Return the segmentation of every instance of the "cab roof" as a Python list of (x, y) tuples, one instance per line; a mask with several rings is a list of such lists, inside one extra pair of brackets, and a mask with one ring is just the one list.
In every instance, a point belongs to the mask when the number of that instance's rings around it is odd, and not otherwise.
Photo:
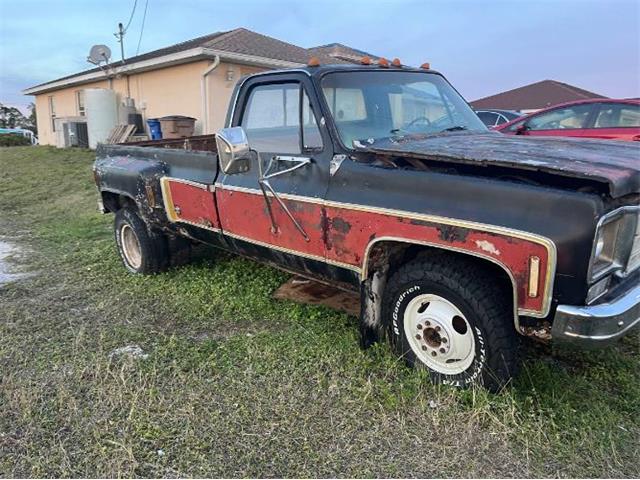
[(298, 68), (264, 71), (249, 75), (248, 78), (273, 74), (283, 74), (295, 72), (305, 72), (311, 77), (320, 77), (327, 73), (337, 72), (362, 71), (377, 71), (400, 72), (440, 73), (431, 69), (403, 66), (398, 67), (391, 65), (385, 67), (380, 65), (376, 62), (372, 62), (370, 65), (362, 64), (363, 65), (353, 64), (323, 64), (316, 66), (306, 66)]

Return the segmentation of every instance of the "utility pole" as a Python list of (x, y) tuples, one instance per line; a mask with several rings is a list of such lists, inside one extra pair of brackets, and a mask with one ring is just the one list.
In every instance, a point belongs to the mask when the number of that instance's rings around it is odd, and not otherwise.
[(124, 45), (123, 40), (125, 33), (125, 31), (122, 23), (118, 23), (118, 32), (113, 35), (118, 39), (116, 40), (120, 43), (121, 55), (121, 59), (124, 64), (125, 57), (124, 52)]

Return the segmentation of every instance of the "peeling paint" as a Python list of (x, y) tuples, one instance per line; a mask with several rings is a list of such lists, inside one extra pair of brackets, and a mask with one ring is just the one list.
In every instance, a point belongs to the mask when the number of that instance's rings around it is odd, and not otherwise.
[(475, 243), (477, 247), (484, 251), (493, 255), (499, 256), (501, 254), (500, 250), (497, 249), (493, 243), (487, 240), (476, 240)]

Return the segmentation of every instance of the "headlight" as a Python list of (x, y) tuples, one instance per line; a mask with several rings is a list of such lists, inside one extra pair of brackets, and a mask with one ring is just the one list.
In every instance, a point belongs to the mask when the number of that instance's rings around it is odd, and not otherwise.
[(594, 282), (608, 274), (617, 271), (625, 274), (640, 266), (634, 259), (638, 254), (640, 247), (639, 235), (640, 229), (639, 221), (640, 207), (622, 207), (608, 214), (600, 220), (596, 231), (589, 270), (589, 282)]

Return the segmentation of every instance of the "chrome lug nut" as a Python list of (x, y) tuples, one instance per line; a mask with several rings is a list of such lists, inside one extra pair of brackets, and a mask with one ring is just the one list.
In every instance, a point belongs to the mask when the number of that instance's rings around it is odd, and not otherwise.
[(436, 351), (432, 351), (431, 354), (431, 355), (435, 357), (436, 355), (437, 357), (437, 353)]
[(446, 351), (444, 348), (441, 348), (439, 349), (440, 353), (444, 354)]
[(422, 338), (420, 334), (418, 334), (415, 336), (417, 340), (421, 340), (421, 338)]

